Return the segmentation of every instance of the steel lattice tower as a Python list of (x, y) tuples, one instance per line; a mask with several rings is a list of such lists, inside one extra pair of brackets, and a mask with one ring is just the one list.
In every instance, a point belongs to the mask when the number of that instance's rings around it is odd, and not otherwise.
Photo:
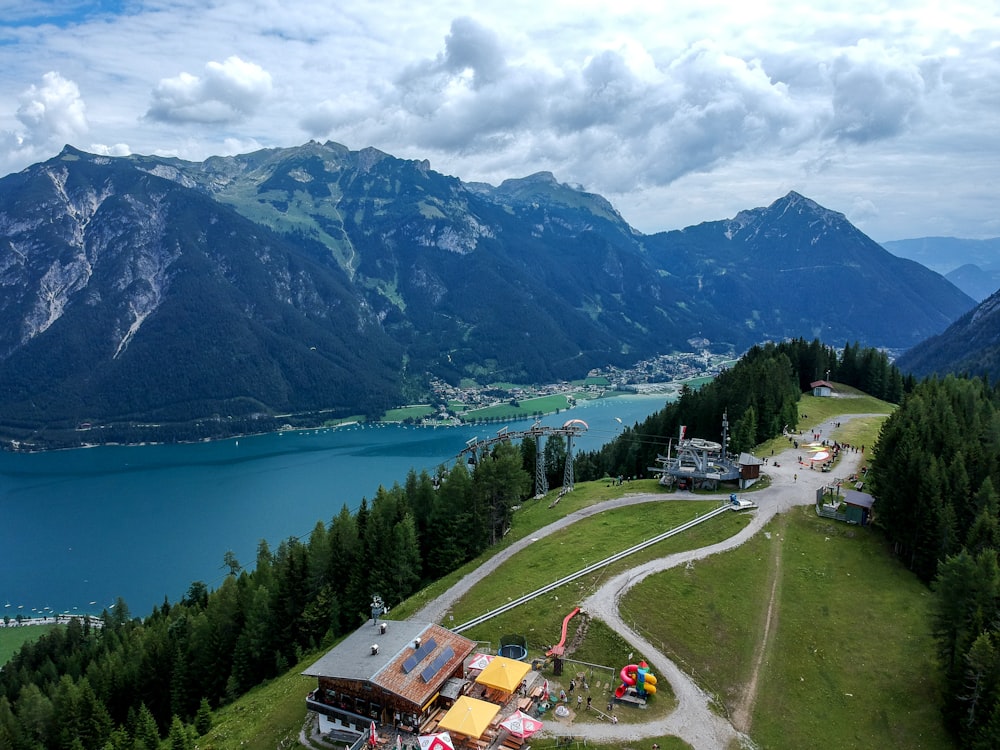
[(543, 435), (539, 432), (536, 437), (535, 492), (536, 497), (543, 497), (548, 491), (548, 486), (545, 468), (543, 445)]
[(572, 491), (574, 487), (573, 448), (573, 432), (569, 430), (566, 434), (567, 449), (563, 480), (562, 491), (565, 492)]

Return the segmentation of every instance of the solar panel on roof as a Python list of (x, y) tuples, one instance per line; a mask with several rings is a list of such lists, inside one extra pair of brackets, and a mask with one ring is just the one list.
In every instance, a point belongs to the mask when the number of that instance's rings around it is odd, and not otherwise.
[(411, 656), (406, 659), (402, 666), (404, 673), (408, 674), (431, 652), (437, 647), (436, 640), (432, 637), (418, 647)]
[(432, 662), (428, 667), (423, 670), (421, 677), (425, 683), (429, 683), (430, 681), (450, 659), (454, 656), (454, 652), (451, 646), (447, 646)]

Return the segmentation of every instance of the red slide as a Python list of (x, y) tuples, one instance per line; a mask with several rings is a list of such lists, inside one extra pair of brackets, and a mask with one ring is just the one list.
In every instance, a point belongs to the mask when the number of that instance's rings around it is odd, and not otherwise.
[(576, 607), (564, 618), (563, 622), (560, 642), (552, 647), (549, 651), (546, 652), (546, 656), (562, 656), (564, 652), (564, 646), (566, 638), (568, 625), (569, 621), (580, 611), (580, 607)]

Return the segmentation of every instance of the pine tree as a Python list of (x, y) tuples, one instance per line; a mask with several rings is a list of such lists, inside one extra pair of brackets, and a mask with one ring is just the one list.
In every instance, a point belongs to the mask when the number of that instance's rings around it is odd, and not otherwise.
[(141, 703), (139, 709), (132, 734), (133, 737), (136, 742), (142, 742), (145, 747), (151, 750), (159, 747), (160, 741), (160, 734), (154, 716), (145, 703)]
[(192, 741), (179, 717), (174, 716), (171, 721), (167, 739), (167, 743), (169, 750), (194, 750)]
[(194, 726), (199, 736), (203, 736), (211, 729), (212, 723), (212, 715), (208, 699), (203, 697), (200, 702), (199, 707), (194, 720)]

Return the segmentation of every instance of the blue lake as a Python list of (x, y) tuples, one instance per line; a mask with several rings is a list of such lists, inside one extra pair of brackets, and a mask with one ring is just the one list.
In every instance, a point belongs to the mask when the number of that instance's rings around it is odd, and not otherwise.
[[(403, 482), (410, 468), (432, 470), (441, 464), (450, 464), (469, 439), (492, 437), (503, 424), (484, 426), (421, 428), (394, 425), (294, 431), (199, 444), (104, 447), (34, 454), (0, 453), (0, 614), (35, 616), (57, 612), (99, 612), (121, 595), (134, 615), (146, 615), (166, 597), (176, 602), (196, 579), (215, 589), (224, 579), (223, 554), (230, 549), (243, 564), (252, 564), (261, 538), (274, 547), (284, 538), (307, 535), (318, 520), (330, 521), (345, 504), (353, 510), (380, 487)], [(574, 442), (574, 451), (596, 449), (619, 434), (623, 425), (631, 425), (665, 406), (665, 396), (623, 396), (592, 401), (541, 421), (554, 427), (573, 417), (587, 421), (590, 430)], [(532, 420), (508, 423), (512, 430), (528, 428)]]

